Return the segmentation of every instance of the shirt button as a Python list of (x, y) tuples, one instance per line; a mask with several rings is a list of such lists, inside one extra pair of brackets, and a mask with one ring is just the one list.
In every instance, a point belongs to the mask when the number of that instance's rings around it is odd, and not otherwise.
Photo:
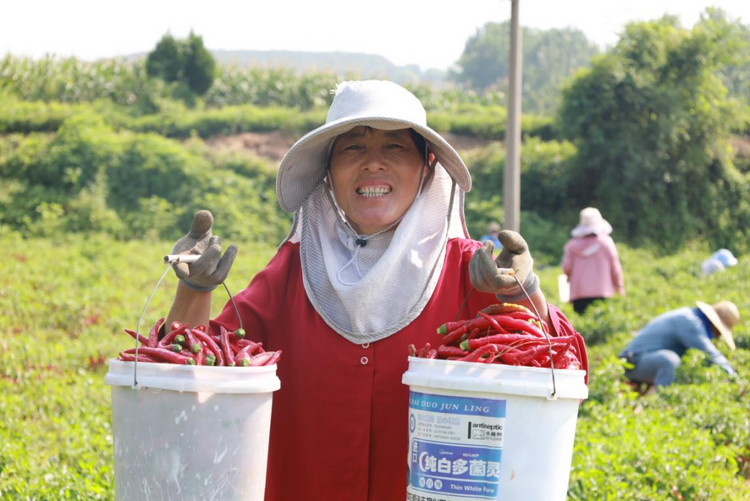
[(361, 364), (363, 365), (367, 365), (369, 361), (370, 360), (366, 357), (362, 357), (360, 360)]
[(370, 344), (371, 343), (365, 343), (361, 345), (363, 349), (365, 349), (369, 348)]

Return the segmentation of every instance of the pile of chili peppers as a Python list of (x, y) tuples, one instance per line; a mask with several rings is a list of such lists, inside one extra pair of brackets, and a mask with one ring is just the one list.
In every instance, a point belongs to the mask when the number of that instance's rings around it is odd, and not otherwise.
[[(231, 332), (220, 325), (220, 336), (211, 336), (202, 325), (192, 328), (179, 322), (173, 322), (170, 326), (170, 330), (159, 339), (159, 333), (165, 319), (161, 317), (151, 329), (148, 338), (130, 329), (125, 329), (126, 333), (140, 342), (137, 352), (137, 362), (154, 363), (165, 363), (185, 365), (230, 366), (241, 366), (245, 367), (274, 365), (278, 361), (283, 351), (264, 351), (262, 344), (245, 339), (245, 331), (241, 328)], [(136, 348), (121, 351), (119, 361), (136, 361)]]
[(497, 363), (509, 365), (550, 368), (553, 364), (555, 369), (581, 369), (588, 370), (588, 365), (584, 341), (581, 335), (577, 333), (569, 336), (552, 336), (546, 322), (539, 319), (528, 309), (521, 305), (505, 303), (490, 306), (480, 311), (475, 319), (444, 323), (436, 330), (443, 338), (439, 345), (434, 347), (428, 342), (419, 350), (413, 345), (409, 345), (409, 354), (414, 357), (443, 359), (479, 363)]

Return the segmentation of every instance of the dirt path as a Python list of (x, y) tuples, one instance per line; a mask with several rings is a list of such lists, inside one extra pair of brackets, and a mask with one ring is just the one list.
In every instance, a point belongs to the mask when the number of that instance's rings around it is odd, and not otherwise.
[[(245, 133), (229, 136), (216, 136), (206, 140), (206, 144), (212, 149), (228, 151), (245, 151), (267, 159), (275, 163), (280, 162), (284, 155), (299, 137), (277, 131), (267, 133)], [(458, 151), (463, 152), (487, 146), (490, 141), (452, 134), (443, 134), (444, 138)]]

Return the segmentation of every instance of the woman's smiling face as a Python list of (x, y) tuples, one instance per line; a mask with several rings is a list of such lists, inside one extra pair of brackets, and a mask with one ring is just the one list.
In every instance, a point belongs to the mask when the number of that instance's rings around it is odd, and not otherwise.
[(410, 206), (418, 192), (425, 164), (423, 154), (416, 145), (410, 129), (386, 131), (364, 126), (359, 126), (335, 138), (330, 163), (330, 174), (335, 198), (355, 231), (361, 234), (373, 234), (386, 228), (403, 216)]

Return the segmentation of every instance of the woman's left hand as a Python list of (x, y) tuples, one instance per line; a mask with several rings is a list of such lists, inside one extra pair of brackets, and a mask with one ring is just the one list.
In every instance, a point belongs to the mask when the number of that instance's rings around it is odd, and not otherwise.
[[(488, 241), (484, 243), (483, 247), (477, 249), (469, 264), (470, 279), (474, 288), (483, 292), (494, 293), (502, 302), (516, 302), (523, 301), (526, 297), (518, 283), (520, 282), (528, 295), (532, 296), (539, 288), (539, 279), (533, 271), (533, 261), (526, 242), (519, 233), (509, 230), (503, 230), (498, 237), (504, 248), (497, 258), (493, 259), (494, 244)], [(500, 268), (512, 268), (515, 276), (501, 273)]]

